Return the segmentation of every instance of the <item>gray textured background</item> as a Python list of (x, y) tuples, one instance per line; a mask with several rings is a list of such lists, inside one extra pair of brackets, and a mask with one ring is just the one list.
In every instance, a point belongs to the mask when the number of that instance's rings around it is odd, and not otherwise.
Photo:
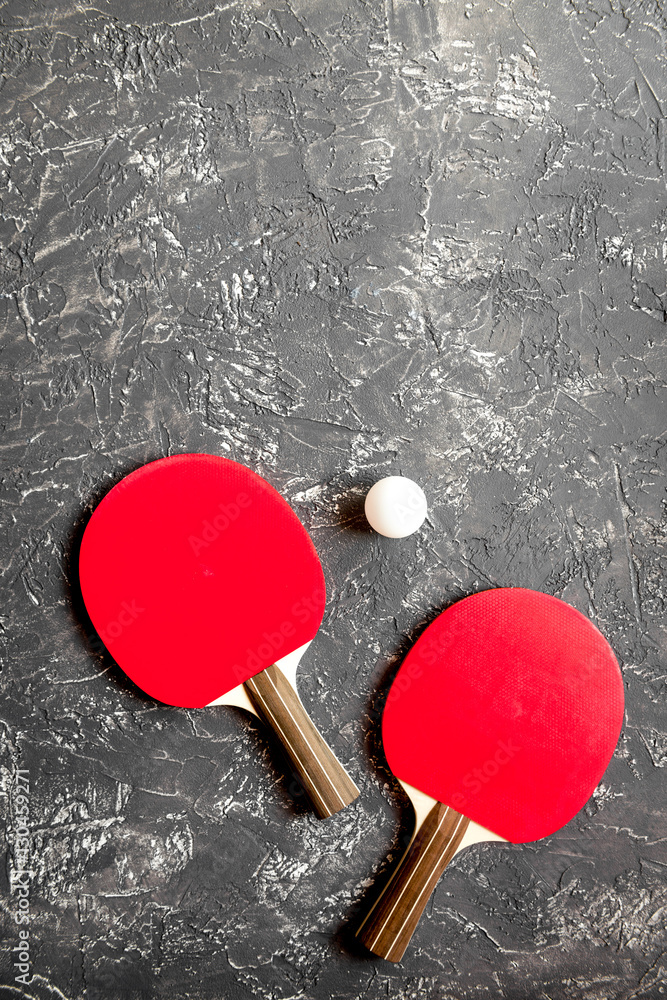
[[(42, 0), (1, 4), (0, 240), (3, 490), (2, 810), (11, 819), (12, 770), (22, 762), (32, 780), (31, 997), (263, 998), (590, 1000), (658, 1000), (667, 995), (665, 576), (667, 565), (665, 388), (667, 15), (657, 0), (299, 0), (49, 3)], [(311, 531), (325, 566), (329, 600), (323, 628), (301, 669), (301, 697), (364, 791), (356, 804), (330, 822), (318, 823), (282, 777), (275, 744), (259, 725), (234, 710), (181, 711), (157, 705), (130, 686), (109, 659), (91, 652), (71, 582), (77, 539), (93, 504), (120, 476), (147, 460), (185, 450), (213, 451), (247, 463), (280, 488)], [(626, 723), (616, 756), (592, 801), (564, 831), (534, 846), (472, 848), (443, 876), (402, 965), (383, 964), (354, 944), (353, 930), (410, 828), (410, 811), (385, 768), (375, 720), (402, 652), (434, 612), (475, 589), (516, 583), (558, 595), (590, 615), (614, 645), (628, 691)], [(396, 471), (418, 479), (430, 499), (430, 518), (421, 533), (399, 543), (370, 534), (360, 513), (363, 493), (374, 479)], [(17, 940), (6, 843), (0, 886), (4, 932), (0, 966), (1, 996), (14, 997), (10, 952)]]

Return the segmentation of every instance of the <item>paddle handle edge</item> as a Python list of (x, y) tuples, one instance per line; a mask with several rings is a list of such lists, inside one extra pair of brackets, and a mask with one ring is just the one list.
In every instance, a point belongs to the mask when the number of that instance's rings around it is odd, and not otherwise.
[(276, 735), (299, 781), (308, 795), (318, 816), (327, 819), (358, 798), (359, 790), (313, 724), (295, 690), (278, 666), (272, 665), (246, 681), (244, 685), (258, 714)]
[(469, 819), (437, 801), (421, 825), (387, 885), (363, 923), (358, 934), (365, 947), (378, 956), (393, 962), (401, 960), (416, 928), (420, 917), (443, 871), (456, 852), (469, 824)]

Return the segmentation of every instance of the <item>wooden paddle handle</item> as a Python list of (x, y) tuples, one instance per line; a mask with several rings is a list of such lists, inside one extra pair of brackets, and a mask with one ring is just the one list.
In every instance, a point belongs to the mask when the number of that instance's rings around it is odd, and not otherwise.
[(427, 816), (400, 862), (394, 874), (358, 932), (363, 944), (375, 954), (390, 961), (398, 962), (402, 957), (437, 881), (454, 854), (467, 828), (469, 820), (454, 810), (437, 802)]
[(272, 665), (246, 681), (244, 685), (258, 714), (273, 729), (320, 818), (327, 818), (342, 809), (359, 796), (359, 790), (314, 726), (296, 692), (278, 666)]

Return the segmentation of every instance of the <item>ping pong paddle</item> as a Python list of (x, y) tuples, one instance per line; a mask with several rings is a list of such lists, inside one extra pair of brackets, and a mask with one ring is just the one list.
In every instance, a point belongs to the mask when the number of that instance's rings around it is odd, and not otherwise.
[(319, 559), (310, 537), (289, 505), (271, 485), (247, 467), (225, 458), (203, 454), (184, 454), (151, 462), (125, 477), (99, 503), (86, 527), (80, 548), (79, 571), (82, 594), (90, 619), (114, 659), (135, 684), (153, 698), (181, 708), (225, 704), (240, 706), (259, 716), (273, 729), (320, 818), (330, 816), (354, 800), (360, 792), (309, 719), (296, 691), (296, 671), (299, 660), (320, 626), (325, 606), (325, 582)]
[(524, 843), (551, 835), (575, 816), (596, 788), (616, 747), (624, 714), (623, 682), (614, 654), (604, 637), (584, 615), (557, 598), (523, 588), (504, 588), (481, 592), (457, 602), (438, 616), (412, 647), (394, 679), (383, 713), (382, 734), (388, 765), (412, 801), (416, 818), (414, 836), (390, 881), (357, 932), (368, 950), (391, 961), (400, 961), (440, 875), (454, 854), (470, 844), (495, 840)]

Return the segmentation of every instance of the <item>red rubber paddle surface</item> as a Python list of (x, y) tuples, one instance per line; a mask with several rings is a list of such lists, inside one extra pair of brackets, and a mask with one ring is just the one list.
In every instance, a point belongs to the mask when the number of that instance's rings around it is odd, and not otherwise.
[(601, 779), (616, 746), (624, 715), (624, 689), (619, 667), (609, 644), (587, 617), (557, 598), (521, 588), (504, 588), (479, 593), (458, 602), (438, 616), (413, 646), (394, 679), (383, 714), (383, 742), (389, 766), (397, 777), (511, 842), (518, 843), (544, 838), (562, 827), (583, 807)]
[(79, 575), (85, 605), (95, 628), (120, 667), (145, 692), (164, 703), (184, 707), (202, 707), (315, 637), (325, 607), (325, 584), (320, 562), (310, 537), (285, 500), (265, 480), (241, 464), (213, 455), (189, 454), (155, 461), (128, 475), (101, 500), (84, 531), (79, 560)]

